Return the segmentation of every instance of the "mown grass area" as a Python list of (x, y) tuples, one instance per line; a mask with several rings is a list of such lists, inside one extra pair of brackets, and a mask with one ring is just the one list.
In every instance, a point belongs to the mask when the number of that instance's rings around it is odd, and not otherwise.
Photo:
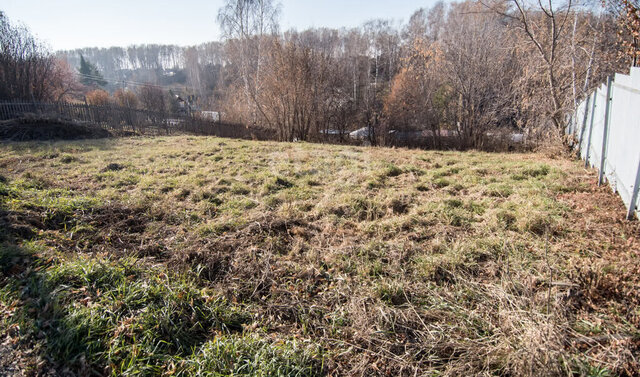
[(5, 370), (28, 374), (109, 375), (257, 375), (269, 376), (372, 375), (637, 375), (640, 346), (638, 293), (640, 270), (640, 244), (638, 223), (623, 221), (625, 210), (614, 194), (595, 186), (594, 173), (584, 170), (579, 162), (536, 154), (492, 154), (477, 152), (448, 152), (257, 142), (182, 136), (70, 142), (5, 144), (0, 147), (0, 305), (3, 342), (0, 348), (0, 364)]

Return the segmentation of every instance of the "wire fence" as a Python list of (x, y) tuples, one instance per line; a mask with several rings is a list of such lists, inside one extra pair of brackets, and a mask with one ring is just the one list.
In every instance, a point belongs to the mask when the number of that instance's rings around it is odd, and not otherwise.
[(243, 125), (216, 121), (197, 115), (199, 114), (161, 112), (110, 105), (93, 105), (62, 102), (48, 103), (47, 102), (0, 102), (0, 121), (27, 117), (49, 119), (56, 119), (88, 123), (118, 134), (166, 135), (177, 133), (186, 133), (224, 137), (265, 140), (270, 139), (270, 133), (265, 130), (254, 127), (250, 129)]
[(599, 185), (608, 182), (612, 189), (618, 193), (627, 207), (627, 218), (629, 219), (638, 214), (640, 181), (640, 68), (631, 68), (630, 75), (617, 74), (592, 92), (578, 106), (567, 129), (581, 158), (585, 161), (585, 167), (592, 166), (599, 170)]

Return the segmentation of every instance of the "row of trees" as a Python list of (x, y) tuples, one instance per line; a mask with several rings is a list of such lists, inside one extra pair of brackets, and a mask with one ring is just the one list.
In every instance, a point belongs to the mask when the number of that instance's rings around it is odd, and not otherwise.
[(350, 130), (364, 126), (372, 143), (384, 143), (391, 130), (430, 131), (437, 136), (444, 130), (457, 135), (462, 147), (480, 147), (487, 132), (495, 130), (521, 130), (559, 137), (563, 132), (568, 114), (582, 96), (611, 73), (624, 68), (629, 62), (618, 55), (621, 49), (616, 36), (617, 22), (615, 14), (597, 4), (575, 3), (571, 1), (529, 4), (519, 0), (438, 4), (432, 8), (418, 10), (405, 25), (397, 27), (386, 21), (372, 21), (359, 28), (348, 30), (315, 29), (302, 32), (278, 32), (277, 9), (272, 0), (227, 0), (218, 17), (225, 36), (224, 95), (219, 102), (229, 119), (247, 124), (260, 124), (274, 129), (282, 140), (308, 140), (330, 128), (335, 131)]
[(115, 69), (113, 76), (148, 81), (157, 85), (169, 84), (166, 77), (179, 78), (189, 92), (204, 100), (200, 106), (224, 111), (228, 118), (246, 124), (257, 124), (274, 129), (281, 140), (311, 139), (327, 129), (344, 136), (344, 131), (365, 127), (372, 143), (384, 143), (389, 130), (408, 131), (429, 130), (433, 136), (445, 131), (453, 132), (464, 146), (481, 146), (485, 134), (494, 129), (560, 135), (567, 121), (566, 115), (581, 97), (608, 74), (623, 69), (630, 63), (636, 43), (638, 13), (633, 0), (618, 0), (601, 7), (601, 3), (541, 2), (532, 5), (521, 0), (468, 1), (418, 10), (404, 26), (377, 19), (355, 29), (319, 29), (281, 33), (278, 26), (279, 9), (272, 0), (228, 0), (219, 12), (219, 20), (225, 40), (186, 48), (150, 45), (68, 52), (70, 61), (82, 60), (82, 53), (93, 54), (102, 69)]
[[(229, 121), (271, 128), (280, 140), (313, 140), (329, 133), (344, 138), (347, 131), (365, 127), (365, 134), (373, 144), (384, 144), (395, 129), (395, 135), (427, 131), (437, 146), (440, 134), (456, 135), (461, 147), (481, 147), (488, 133), (521, 131), (542, 135), (560, 136), (576, 103), (607, 75), (637, 63), (640, 13), (635, 0), (616, 0), (611, 3), (577, 3), (573, 0), (530, 3), (523, 0), (486, 0), (437, 5), (416, 11), (406, 24), (399, 25), (383, 20), (375, 20), (353, 29), (320, 29), (280, 32), (278, 23), (279, 9), (272, 0), (226, 0), (217, 17), (225, 40), (186, 48), (155, 45), (70, 52), (54, 56), (22, 27), (12, 26), (0, 12), (0, 99), (59, 100), (76, 91), (85, 92), (105, 84), (115, 95), (95, 90), (87, 99), (91, 103), (107, 102), (159, 111), (175, 108), (175, 97), (159, 87), (181, 83), (201, 99), (200, 107), (224, 112)], [(132, 83), (135, 90), (115, 90), (133, 77), (151, 84)], [(94, 65), (81, 54), (88, 52), (101, 57)], [(65, 62), (77, 62), (78, 73)]]
[(112, 105), (134, 109), (140, 109), (163, 113), (170, 112), (174, 113), (179, 111), (179, 105), (175, 96), (156, 86), (150, 85), (139, 86), (136, 91), (125, 89), (118, 89), (112, 95), (108, 92), (102, 89), (94, 89), (86, 94), (86, 100), (89, 105), (107, 106)]

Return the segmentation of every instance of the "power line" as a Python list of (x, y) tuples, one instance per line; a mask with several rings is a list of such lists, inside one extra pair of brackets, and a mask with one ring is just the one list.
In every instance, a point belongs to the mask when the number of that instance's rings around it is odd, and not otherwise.
[[(84, 78), (98, 81), (102, 80), (116, 85), (122, 83), (134, 86), (149, 86), (158, 88), (163, 89), (168, 89), (164, 86), (155, 84), (145, 83), (127, 80), (121, 80), (110, 78), (94, 75), (83, 74), (78, 72), (73, 73), (81, 78)], [(195, 91), (195, 88), (190, 86), (182, 85), (183, 86), (190, 89)]]
[(98, 81), (101, 80), (109, 82), (114, 84), (118, 84), (123, 83), (132, 85), (137, 86), (135, 85), (142, 86), (151, 86), (155, 87), (164, 88), (163, 86), (149, 83), (145, 83), (126, 80), (120, 80), (111, 78), (107, 78), (99, 76), (76, 73), (76, 75), (81, 77)]

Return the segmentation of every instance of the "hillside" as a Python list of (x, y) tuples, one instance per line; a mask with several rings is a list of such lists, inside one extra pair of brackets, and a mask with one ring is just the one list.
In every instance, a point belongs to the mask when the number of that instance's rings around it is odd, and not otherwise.
[(638, 222), (624, 222), (624, 206), (609, 189), (595, 186), (596, 176), (578, 162), (535, 154), (493, 154), (477, 152), (447, 152), (268, 142), (181, 136), (45, 143), (5, 143), (0, 150), (0, 331), (7, 336), (0, 347), (0, 374), (22, 371), (84, 375), (354, 375), (634, 375), (639, 369), (640, 335)]

